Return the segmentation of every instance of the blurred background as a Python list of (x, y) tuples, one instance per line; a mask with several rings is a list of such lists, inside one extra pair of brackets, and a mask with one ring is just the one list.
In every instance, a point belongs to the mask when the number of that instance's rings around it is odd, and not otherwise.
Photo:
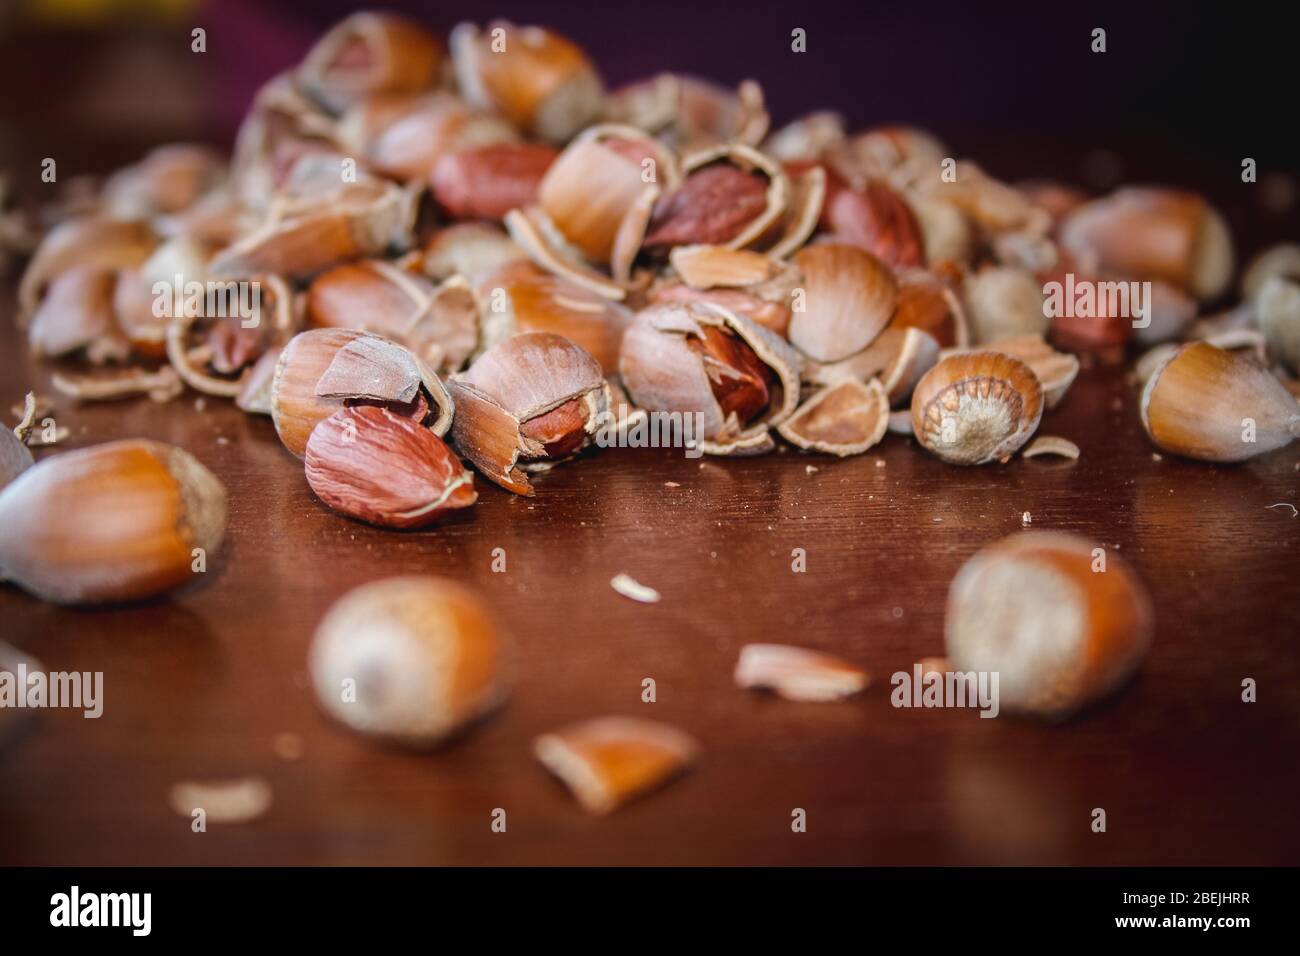
[[(847, 4), (811, 0), (745, 3), (530, 0), (395, 0), (384, 5), (446, 32), (457, 20), (500, 17), (552, 26), (584, 45), (612, 87), (665, 69), (732, 82), (752, 76), (764, 87), (776, 125), (814, 108), (833, 107), (858, 127), (891, 120), (919, 123), (1003, 178), (1051, 176), (1101, 191), (1123, 181), (1149, 180), (1197, 187), (1232, 209), (1253, 209), (1250, 226), (1265, 238), (1295, 237), (1300, 140), (1282, 94), (1292, 86), (1293, 44), (1289, 31), (1244, 7), (1201, 10), (1190, 4), (1001, 5), (962, 3)], [(113, 169), (160, 141), (195, 140), (227, 145), (259, 84), (297, 61), (327, 26), (363, 5), (330, 0), (0, 0), (0, 167), (14, 171), (16, 191), (39, 189), (40, 158), (57, 157), (60, 176)], [(1241, 184), (1241, 160), (1257, 159), (1259, 183)], [(807, 53), (791, 52), (790, 35), (795, 26), (807, 30)], [(1106, 29), (1107, 53), (1091, 53), (1092, 29)], [(191, 30), (206, 30), (206, 53), (191, 52)]]

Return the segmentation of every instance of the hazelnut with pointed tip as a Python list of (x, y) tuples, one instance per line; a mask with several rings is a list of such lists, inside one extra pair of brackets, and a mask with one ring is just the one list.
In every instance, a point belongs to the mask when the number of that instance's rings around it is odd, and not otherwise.
[(1238, 462), (1284, 447), (1300, 435), (1300, 406), (1282, 383), (1251, 358), (1202, 342), (1193, 342), (1171, 352), (1151, 373), (1142, 392), (1140, 410), (1143, 426), (1152, 441), (1164, 451), (1205, 461)]
[(187, 451), (154, 441), (126, 440), (60, 453), (26, 469), (0, 491), (0, 578), (8, 578), (42, 599), (57, 603), (92, 603), (141, 599), (181, 585), (194, 578), (195, 549), (203, 549), (205, 565), (222, 542), (226, 518), (226, 493), (220, 481)]

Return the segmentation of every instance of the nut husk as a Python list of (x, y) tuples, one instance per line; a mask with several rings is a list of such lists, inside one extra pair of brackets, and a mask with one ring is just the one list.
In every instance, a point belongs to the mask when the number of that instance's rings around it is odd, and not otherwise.
[(893, 315), (897, 299), (897, 285), (892, 272), (883, 262), (857, 247), (825, 242), (807, 247), (794, 254), (793, 263), (803, 272), (804, 307), (793, 309), (787, 333), (791, 343), (805, 355), (818, 362), (837, 362), (863, 350), (884, 330)]
[(777, 428), (782, 437), (801, 448), (829, 453), (841, 457), (862, 453), (877, 444), (885, 434), (889, 421), (889, 401), (879, 382), (873, 378), (866, 384), (851, 379), (818, 390)]
[(138, 267), (147, 259), (159, 242), (147, 223), (96, 218), (76, 218), (59, 224), (46, 235), (33, 255), (21, 279), (18, 294), (21, 314), (28, 318), (34, 313), (47, 286), (60, 274), (72, 268), (110, 272), (120, 269)]
[(415, 22), (391, 13), (358, 12), (339, 22), (317, 41), (296, 71), (296, 81), (301, 89), (331, 112), (338, 114), (364, 97), (380, 94), (415, 93), (432, 87), (438, 79), (444, 59), (444, 50), (438, 38)]
[(963, 288), (963, 294), (974, 340), (979, 345), (1016, 336), (1046, 335), (1052, 322), (1045, 311), (1042, 283), (1028, 270), (1013, 266), (993, 266), (967, 276)]
[(481, 277), (476, 289), (483, 302), (483, 344), (487, 349), (510, 335), (532, 331), (553, 332), (571, 340), (595, 357), (606, 375), (614, 375), (623, 336), (632, 314), (622, 305), (581, 286), (545, 272), (528, 262), (516, 262)]
[(30, 467), (0, 491), (0, 573), (43, 600), (59, 603), (92, 603), (146, 598), (193, 579), (194, 548), (202, 548), (209, 559), (222, 542), (226, 518), (226, 492), (216, 477), (186, 451), (157, 441), (125, 440), (57, 454)]
[(606, 814), (635, 798), (661, 786), (684, 771), (697, 758), (699, 747), (689, 735), (667, 724), (627, 717), (603, 717), (568, 726), (538, 737), (534, 743), (534, 755), (568, 786), (585, 810), (594, 814)]
[(520, 129), (548, 141), (562, 143), (595, 120), (602, 107), (603, 85), (586, 55), (576, 44), (552, 31), (536, 26), (518, 26), (502, 19), (488, 24), (486, 34), (473, 24), (461, 23), (452, 30), (449, 41), (459, 89), (475, 108), (501, 113)]
[(774, 644), (746, 644), (741, 650), (734, 674), (735, 685), (744, 689), (767, 689), (786, 699), (796, 701), (834, 701), (859, 693), (869, 684), (869, 676), (866, 671), (835, 656), (805, 648)]
[(1192, 342), (1180, 348), (1167, 357), (1148, 378), (1141, 397), (1140, 412), (1143, 426), (1151, 440), (1162, 450), (1194, 459), (1218, 462), (1239, 462), (1286, 446), (1300, 434), (1300, 404), (1275, 377), (1251, 359), (1204, 342)]
[(945, 626), (947, 653), (956, 672), (993, 672), (999, 674), (999, 702), (1006, 710), (1059, 719), (1116, 689), (1131, 675), (1147, 652), (1153, 631), (1153, 613), (1145, 588), (1124, 561), (1084, 538), (1059, 533), (1030, 531), (1014, 534), (980, 551), (961, 568), (950, 588)]
[(483, 600), (459, 584), (425, 575), (380, 579), (351, 590), (332, 606), (315, 631), (308, 662), (318, 702), (327, 713), (355, 731), (418, 748), (435, 747), (500, 706), (508, 695), (506, 646)]

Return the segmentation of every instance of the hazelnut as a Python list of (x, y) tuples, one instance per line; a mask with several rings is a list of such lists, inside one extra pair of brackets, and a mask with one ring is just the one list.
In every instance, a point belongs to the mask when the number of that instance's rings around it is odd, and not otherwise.
[(318, 701), (327, 713), (355, 731), (420, 748), (434, 747), (502, 705), (507, 694), (505, 645), (482, 599), (460, 585), (426, 575), (381, 579), (349, 591), (331, 607), (317, 628), (309, 653), (309, 667)]
[(1092, 271), (1113, 272), (1141, 279), (1163, 280), (1203, 301), (1215, 298), (1226, 289), (1232, 275), (1234, 258), (1230, 234), (1222, 217), (1200, 197), (1194, 194), (1160, 187), (1127, 187), (1103, 198), (1091, 201), (1073, 210), (1062, 223), (1060, 230), (1061, 245)]
[(1032, 531), (1017, 533), (981, 550), (960, 569), (949, 591), (945, 627), (947, 653), (954, 671), (997, 672), (999, 701), (1007, 710), (1054, 718), (1063, 717), (1114, 690), (1130, 676), (1147, 652), (1152, 636), (1153, 618), (1149, 597), (1138, 578), (1121, 558), (1076, 535)]
[(914, 435), (927, 450), (951, 464), (976, 465), (995, 461), (1006, 462), (1030, 438), (1038, 426), (1044, 403), (1042, 385), (1027, 364), (1000, 352), (980, 351), (946, 357), (924, 375), (914, 390), (911, 409)]
[(1140, 410), (1143, 426), (1151, 440), (1164, 451), (1205, 461), (1226, 462), (1242, 461), (1286, 446), (1300, 434), (1300, 404), (1275, 377), (1252, 359), (1204, 342), (1192, 342), (1173, 351), (1149, 374), (1141, 397)]
[(350, 402), (365, 402), (407, 406), (406, 411), (421, 403), (425, 410), (425, 422), (437, 437), (445, 434), (450, 427), (453, 410), (451, 398), (438, 378), (412, 352), (379, 335), (347, 329), (316, 329), (298, 334), (285, 345), (279, 356), (271, 388), (271, 413), (280, 439), (291, 453), (302, 458), (308, 438), (316, 424)]
[(185, 450), (153, 441), (127, 440), (59, 453), (26, 469), (0, 491), (0, 573), (42, 599), (57, 603), (89, 603), (144, 598), (188, 582), (194, 575), (195, 548), (203, 549), (209, 560), (221, 543), (226, 521), (226, 492), (217, 478)]

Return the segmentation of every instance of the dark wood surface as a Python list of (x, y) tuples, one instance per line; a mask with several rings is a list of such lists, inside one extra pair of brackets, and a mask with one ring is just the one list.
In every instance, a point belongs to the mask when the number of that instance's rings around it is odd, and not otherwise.
[[(480, 481), (481, 500), (469, 515), (420, 533), (385, 532), (332, 514), (317, 502), (268, 421), (192, 394), (162, 408), (144, 400), (88, 407), (60, 398), (56, 419), (71, 429), (70, 447), (141, 435), (187, 447), (226, 483), (231, 503), (226, 543), (200, 584), (147, 604), (89, 610), (60, 609), (0, 586), (0, 636), (55, 670), (104, 671), (104, 717), (46, 710), (0, 749), (0, 864), (1294, 864), (1300, 861), (1300, 828), (1294, 812), (1300, 720), (1299, 520), (1274, 502), (1300, 503), (1300, 446), (1236, 468), (1153, 458), (1122, 370), (1087, 370), (1041, 430), (1077, 441), (1083, 457), (1073, 465), (1042, 459), (968, 471), (946, 466), (898, 436), (846, 462), (788, 452), (746, 461), (690, 460), (672, 450), (606, 450), (553, 472), (527, 500)], [(1021, 529), (1025, 511), (1035, 528), (1075, 530), (1121, 552), (1151, 587), (1157, 614), (1156, 642), (1138, 678), (1115, 698), (1062, 726), (889, 706), (889, 675), (942, 650), (943, 603), (953, 573), (980, 546)], [(391, 574), (438, 573), (470, 583), (490, 601), (516, 648), (519, 674), (505, 709), (446, 750), (422, 756), (378, 746), (330, 723), (316, 707), (304, 670), (308, 641), (328, 605), (352, 586)], [(572, 720), (603, 714), (640, 715), (674, 723), (698, 737), (704, 753), (696, 769), (678, 782), (608, 818), (589, 818), (530, 755), (533, 736)], [(834, 651), (870, 667), (876, 682), (863, 697), (833, 705), (797, 704), (734, 689), (730, 675), (740, 646), (751, 641), (779, 641)], [(274, 807), (258, 822), (195, 833), (167, 804), (168, 788), (177, 780), (261, 776), (274, 786)], [(11, 327), (12, 291), (3, 290), (0, 406), (6, 409), (30, 387), (49, 394), (48, 370), (28, 361)], [(622, 570), (663, 592), (659, 605), (639, 605), (611, 591), (609, 579)], [(301, 760), (278, 758), (273, 739), (285, 732), (303, 737)], [(1240, 701), (1244, 677), (1258, 681), (1259, 703)], [(791, 550), (807, 549), (807, 573), (791, 573)], [(641, 703), (642, 678), (656, 679), (658, 702)], [(1094, 807), (1107, 809), (1107, 833), (1090, 830)], [(807, 810), (807, 833), (791, 832), (792, 809)], [(491, 572), (491, 551), (505, 548), (508, 572)], [(508, 832), (492, 833), (491, 812), (506, 809)]]

